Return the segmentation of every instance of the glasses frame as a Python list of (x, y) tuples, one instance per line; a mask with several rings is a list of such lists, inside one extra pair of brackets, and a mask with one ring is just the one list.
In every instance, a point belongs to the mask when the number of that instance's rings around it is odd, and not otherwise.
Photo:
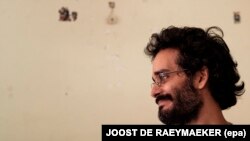
[[(182, 69), (182, 70), (168, 71), (169, 72), (166, 71), (160, 72), (157, 74), (159, 78), (160, 81), (155, 81), (151, 84), (151, 88), (154, 88), (155, 86), (160, 87), (167, 82), (164, 80), (166, 80), (166, 76), (170, 74), (184, 72), (188, 70), (186, 69)], [(161, 74), (164, 74), (164, 76), (161, 76)]]

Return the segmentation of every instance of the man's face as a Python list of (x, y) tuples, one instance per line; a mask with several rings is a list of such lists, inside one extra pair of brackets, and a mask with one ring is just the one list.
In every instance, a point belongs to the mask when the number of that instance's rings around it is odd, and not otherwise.
[(153, 66), (153, 70), (152, 79), (156, 84), (152, 85), (152, 89), (151, 93), (159, 107), (159, 113), (158, 111), (159, 118), (163, 123), (168, 124), (186, 124), (196, 118), (200, 109), (202, 105), (202, 100), (200, 96), (193, 86), (192, 79), (187, 77), (185, 73), (186, 70), (181, 69), (176, 63), (179, 54), (179, 50), (169, 48), (160, 51), (156, 56), (152, 62)]

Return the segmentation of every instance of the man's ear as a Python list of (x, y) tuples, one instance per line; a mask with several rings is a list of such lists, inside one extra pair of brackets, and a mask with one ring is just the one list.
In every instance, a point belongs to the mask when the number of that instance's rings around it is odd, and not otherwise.
[(197, 89), (203, 89), (206, 85), (208, 81), (209, 73), (207, 67), (205, 67), (205, 66), (200, 69), (202, 70), (197, 71), (195, 75), (194, 76), (194, 80), (193, 78), (194, 82), (194, 87)]

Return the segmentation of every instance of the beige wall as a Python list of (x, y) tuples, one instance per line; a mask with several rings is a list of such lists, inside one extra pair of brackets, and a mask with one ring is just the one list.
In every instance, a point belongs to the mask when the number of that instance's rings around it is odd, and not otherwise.
[[(226, 40), (234, 57), (238, 61), (240, 73), (246, 84), (246, 92), (237, 105), (225, 112), (227, 119), (236, 124), (250, 124), (250, 118), (249, 105), (250, 101), (249, 90), (250, 76), (249, 57), (250, 17), (249, 0), (142, 0), (113, 0), (117, 3), (113, 13), (118, 17), (118, 23), (114, 25), (107, 25), (106, 20), (111, 10), (108, 5), (109, 0), (0, 0), (0, 15), (1, 19), (0, 26), (0, 141), (96, 141), (101, 140), (101, 124), (161, 124), (157, 117), (157, 107), (150, 96), (151, 66), (149, 58), (143, 54), (143, 50), (152, 32), (157, 32), (162, 28), (170, 25), (183, 26), (199, 26), (204, 28), (214, 25), (220, 26), (224, 31)], [(77, 11), (79, 15), (78, 20), (74, 22), (60, 22), (58, 11), (63, 5), (72, 10)], [(233, 16), (233, 11), (240, 11), (242, 22), (234, 25)]]

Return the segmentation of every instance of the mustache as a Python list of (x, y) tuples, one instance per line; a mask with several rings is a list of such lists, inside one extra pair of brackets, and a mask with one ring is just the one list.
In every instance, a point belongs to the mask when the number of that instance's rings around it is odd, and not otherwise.
[(173, 98), (170, 94), (161, 94), (157, 96), (155, 100), (155, 102), (157, 105), (159, 101), (162, 100), (171, 100), (172, 102)]

